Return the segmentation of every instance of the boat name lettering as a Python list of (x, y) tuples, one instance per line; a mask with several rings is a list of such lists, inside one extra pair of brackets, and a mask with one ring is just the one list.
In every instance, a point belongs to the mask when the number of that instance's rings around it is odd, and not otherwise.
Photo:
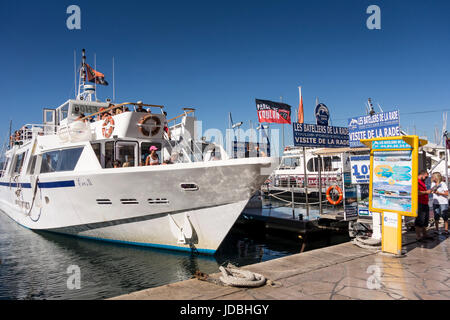
[(24, 209), (28, 209), (26, 210), (30, 209), (30, 203), (25, 201), (23, 201), (15, 200), (15, 204), (21, 208)]
[(91, 186), (93, 185), (90, 179), (88, 178), (77, 178), (76, 181), (77, 181), (77, 185), (81, 187)]

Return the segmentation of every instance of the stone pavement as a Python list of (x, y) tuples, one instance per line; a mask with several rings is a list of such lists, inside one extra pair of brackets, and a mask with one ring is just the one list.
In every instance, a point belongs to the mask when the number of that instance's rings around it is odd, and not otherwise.
[[(406, 256), (396, 257), (382, 253), (360, 248), (351, 243), (346, 243), (289, 256), (244, 267), (245, 269), (262, 274), (272, 281), (272, 285), (252, 289), (228, 287), (193, 279), (120, 296), (112, 299), (155, 300), (209, 300), (214, 299), (237, 300), (249, 300), (284, 299), (295, 300), (306, 299), (310, 300), (349, 299), (377, 300), (434, 299), (450, 299), (450, 239), (440, 234), (433, 239), (422, 243), (414, 242), (405, 246)], [(217, 278), (218, 273), (211, 276)]]

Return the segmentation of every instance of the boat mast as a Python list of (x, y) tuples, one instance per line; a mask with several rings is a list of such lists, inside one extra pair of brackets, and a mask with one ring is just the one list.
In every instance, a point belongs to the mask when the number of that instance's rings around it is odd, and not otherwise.
[(96, 87), (92, 85), (88, 85), (85, 83), (86, 75), (86, 60), (85, 49), (82, 49), (82, 63), (80, 68), (79, 77), (79, 82), (77, 100), (81, 100), (92, 101), (92, 95), (95, 94), (96, 88)]

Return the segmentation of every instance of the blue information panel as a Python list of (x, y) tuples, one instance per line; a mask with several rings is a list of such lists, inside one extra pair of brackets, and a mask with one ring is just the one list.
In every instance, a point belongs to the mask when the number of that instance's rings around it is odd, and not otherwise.
[(331, 148), (348, 147), (349, 143), (348, 128), (344, 127), (338, 127), (317, 125), (311, 124), (299, 123), (295, 122), (293, 125), (294, 146), (311, 147), (326, 147)]
[(372, 115), (349, 118), (348, 122), (349, 136), (349, 141), (350, 147), (365, 147), (360, 141), (362, 139), (368, 139), (385, 137), (396, 136), (400, 136), (399, 110), (380, 113)]
[(350, 157), (351, 167), (351, 175), (352, 183), (355, 184), (369, 184), (370, 178), (370, 156), (368, 155), (360, 155), (358, 156), (352, 156)]

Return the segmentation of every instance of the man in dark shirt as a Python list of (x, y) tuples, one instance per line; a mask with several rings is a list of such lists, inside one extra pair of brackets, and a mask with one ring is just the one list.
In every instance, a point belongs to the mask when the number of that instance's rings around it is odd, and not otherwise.
[(429, 195), (432, 191), (427, 189), (425, 182), (428, 177), (428, 173), (427, 170), (421, 170), (418, 175), (418, 209), (417, 216), (415, 220), (415, 224), (416, 238), (418, 241), (422, 241), (426, 239), (434, 239), (431, 237), (427, 236), (426, 229), (429, 223)]
[(136, 108), (136, 112), (143, 112), (147, 113), (147, 110), (144, 109), (142, 103), (143, 105), (142, 101), (138, 101), (137, 103), (138, 107)]

